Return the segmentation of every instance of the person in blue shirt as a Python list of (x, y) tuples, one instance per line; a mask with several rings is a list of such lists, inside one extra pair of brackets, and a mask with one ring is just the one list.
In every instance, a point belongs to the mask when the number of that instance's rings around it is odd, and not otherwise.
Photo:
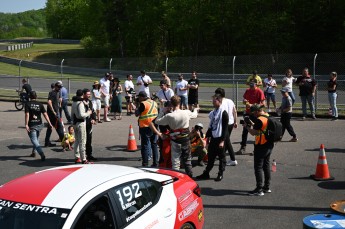
[(60, 110), (60, 117), (62, 117), (62, 111), (64, 111), (67, 121), (68, 121), (67, 124), (71, 124), (72, 122), (72, 121), (68, 108), (68, 102), (69, 98), (68, 94), (68, 90), (63, 86), (62, 81), (58, 81), (62, 86), (60, 91), (61, 97), (61, 106), (59, 112)]

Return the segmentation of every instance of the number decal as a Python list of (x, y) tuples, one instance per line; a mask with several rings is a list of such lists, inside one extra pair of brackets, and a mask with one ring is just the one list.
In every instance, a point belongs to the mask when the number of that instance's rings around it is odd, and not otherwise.
[(131, 201), (133, 197), (132, 191), (130, 187), (128, 186), (127, 186), (123, 188), (122, 191), (125, 198), (126, 196), (127, 202), (127, 203)]
[(119, 197), (119, 201), (120, 201), (122, 207), (124, 205), (122, 197), (120, 190), (117, 190), (116, 192)]
[(119, 200), (121, 205), (124, 206), (132, 201), (134, 200), (132, 199), (139, 198), (141, 195), (142, 197), (142, 192), (140, 191), (140, 187), (138, 181), (130, 186), (126, 186), (121, 189), (116, 191), (117, 196), (118, 194)]
[(138, 183), (134, 183), (133, 185), (132, 183), (132, 189), (135, 190), (135, 198), (137, 198), (141, 196), (142, 194), (141, 190), (140, 192), (139, 189), (140, 188)]

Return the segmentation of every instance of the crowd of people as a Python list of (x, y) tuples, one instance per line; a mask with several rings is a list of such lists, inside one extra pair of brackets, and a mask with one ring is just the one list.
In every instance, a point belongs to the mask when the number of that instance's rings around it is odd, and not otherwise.
[[(286, 131), (292, 136), (290, 142), (297, 142), (298, 138), (291, 124), (292, 111), (295, 100), (293, 85), (298, 85), (302, 104), (303, 119), (307, 118), (307, 101), (309, 106), (311, 118), (316, 120), (314, 100), (316, 85), (315, 80), (311, 77), (306, 67), (298, 78), (293, 77), (291, 69), (287, 69), (286, 75), (283, 79), (280, 91), (282, 95), (281, 104), (278, 108), (275, 95), (278, 84), (270, 73), (263, 81), (256, 71), (245, 81), (248, 86), (243, 95), (243, 101), (245, 108), (243, 115), (241, 148), (235, 153), (230, 138), (233, 129), (238, 127), (237, 109), (233, 101), (225, 96), (225, 91), (222, 87), (216, 89), (212, 98), (213, 109), (209, 114), (209, 124), (204, 135), (203, 130), (204, 126), (201, 122), (191, 128), (190, 120), (198, 116), (199, 109), (198, 92), (200, 84), (196, 71), (192, 72), (190, 81), (186, 81), (183, 75), (179, 74), (174, 89), (168, 76), (164, 71), (160, 83), (160, 90), (155, 93), (150, 93), (151, 78), (143, 69), (135, 82), (139, 90), (136, 92), (132, 74), (128, 75), (123, 87), (119, 78), (114, 77), (112, 73), (107, 73), (98, 81), (94, 81), (90, 88), (78, 89), (72, 99), (71, 114), (68, 109), (68, 92), (61, 81), (51, 84), (51, 90), (48, 95), (47, 108), (37, 101), (37, 94), (24, 78), (21, 92), (29, 99), (25, 106), (25, 123), (28, 134), (33, 145), (31, 156), (36, 158), (36, 153), (40, 155), (42, 162), (46, 159), (38, 138), (43, 127), (42, 114), (48, 124), (45, 139), (45, 147), (57, 146), (49, 140), (54, 129), (57, 133), (63, 151), (74, 150), (74, 163), (90, 164), (97, 160), (92, 153), (92, 127), (97, 123), (109, 122), (122, 119), (122, 93), (126, 104), (126, 116), (135, 115), (138, 119), (139, 130), (141, 145), (142, 166), (149, 166), (149, 161), (152, 160), (152, 167), (164, 167), (178, 170), (184, 167), (186, 174), (195, 179), (209, 179), (216, 159), (219, 160), (218, 176), (213, 180), (218, 182), (222, 180), (226, 166), (237, 166), (236, 155), (246, 154), (246, 149), (248, 133), (255, 136), (254, 152), (249, 154), (254, 155), (254, 167), (257, 185), (255, 189), (248, 194), (260, 196), (270, 192), (270, 158), (274, 145), (266, 136), (265, 132), (268, 127), (268, 118), (270, 113), (275, 112), (279, 114), (282, 127), (282, 135)], [(338, 114), (336, 105), (337, 73), (332, 71), (328, 85), (328, 93), (330, 105), (332, 109), (332, 120), (337, 120)], [(196, 166), (208, 165), (200, 176), (193, 176), (192, 156), (197, 157)], [(62, 119), (63, 111), (69, 126), (66, 130)], [(226, 162), (226, 150), (230, 156), (230, 160)], [(103, 118), (100, 117), (103, 103)]]

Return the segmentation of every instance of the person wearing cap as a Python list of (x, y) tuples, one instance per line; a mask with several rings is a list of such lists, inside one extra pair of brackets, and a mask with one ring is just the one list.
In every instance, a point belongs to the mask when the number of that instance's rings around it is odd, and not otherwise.
[(337, 94), (336, 90), (338, 85), (337, 80), (337, 73), (335, 72), (331, 72), (330, 77), (330, 79), (327, 85), (328, 93), (328, 97), (331, 109), (332, 109), (332, 121), (336, 121), (338, 118), (338, 112), (336, 100), (337, 100)]
[(215, 162), (216, 157), (218, 156), (219, 162), (218, 176), (214, 179), (217, 183), (223, 179), (223, 173), (225, 170), (226, 165), (225, 148), (225, 142), (228, 135), (228, 127), (229, 117), (227, 111), (221, 106), (223, 97), (219, 94), (215, 94), (212, 98), (214, 109), (209, 113), (209, 117), (210, 121), (208, 130), (207, 130), (206, 134), (208, 149), (208, 162), (206, 168), (201, 175), (197, 176), (196, 178), (201, 180), (210, 178), (210, 174), (209, 174), (213, 167)]
[(87, 139), (86, 124), (86, 118), (90, 116), (92, 114), (92, 110), (88, 108), (86, 109), (86, 104), (83, 97), (84, 94), (82, 89), (78, 89), (75, 96), (72, 99), (73, 103), (72, 104), (72, 109), (71, 114), (73, 118), (73, 124), (75, 132), (75, 148), (74, 146), (75, 161), (76, 165), (78, 163), (88, 164), (91, 163), (87, 160), (86, 153), (86, 143)]
[(122, 118), (122, 94), (123, 90), (122, 89), (122, 84), (121, 86), (120, 81), (116, 76), (113, 80), (113, 86), (111, 90), (112, 92), (111, 99), (112, 97), (111, 108), (111, 112), (114, 113), (114, 117), (113, 120), (116, 120), (117, 113), (119, 115), (118, 120), (121, 120)]
[(280, 120), (282, 124), (282, 136), (283, 136), (286, 129), (288, 132), (292, 137), (293, 138), (289, 141), (292, 142), (297, 142), (298, 140), (294, 131), (293, 127), (291, 126), (292, 108), (292, 100), (288, 92), (288, 88), (283, 88), (281, 89), (282, 97), (282, 101), (281, 105), (278, 109), (280, 110), (281, 116)]
[(68, 108), (68, 102), (69, 98), (68, 94), (68, 90), (63, 86), (62, 81), (58, 81), (59, 84), (61, 84), (60, 97), (61, 95), (61, 106), (59, 112), (60, 112), (60, 116), (62, 119), (62, 111), (64, 111), (67, 120), (67, 124), (71, 124), (72, 122), (72, 121)]
[(198, 114), (196, 110), (193, 113), (189, 110), (180, 110), (180, 98), (177, 94), (171, 97), (172, 113), (169, 107), (162, 108), (155, 121), (156, 124), (161, 125), (167, 125), (170, 127), (170, 131), (169, 135), (171, 139), (171, 152), (172, 168), (176, 170), (180, 170), (180, 163), (182, 162), (184, 166), (186, 173), (191, 177), (193, 176), (191, 160), (191, 148), (189, 136), (190, 131), (189, 129), (190, 119), (196, 118)]
[(204, 166), (204, 162), (203, 161), (206, 155), (207, 155), (206, 142), (204, 135), (202, 131), (203, 127), (203, 124), (201, 123), (197, 123), (192, 129), (190, 133), (191, 151), (192, 158), (193, 157), (198, 157), (197, 164), (199, 166)]
[(103, 100), (104, 106), (104, 122), (108, 122), (112, 121), (108, 118), (109, 105), (110, 101), (110, 80), (109, 82), (110, 74), (108, 73), (106, 73), (104, 77), (99, 81), (100, 85), (101, 99)]
[(25, 127), (29, 137), (33, 145), (33, 147), (32, 152), (30, 156), (32, 157), (36, 157), (36, 152), (41, 156), (41, 160), (43, 161), (45, 160), (45, 156), (41, 146), (40, 147), (39, 138), (40, 133), (44, 126), (41, 115), (42, 114), (48, 123), (49, 127), (49, 128), (53, 128), (48, 115), (45, 108), (41, 102), (36, 101), (37, 97), (37, 95), (35, 91), (31, 91), (30, 94), (30, 101), (28, 101), (25, 105)]
[(274, 108), (274, 112), (276, 109), (275, 91), (275, 89), (277, 86), (276, 80), (274, 79), (273, 78), (272, 74), (268, 74), (266, 79), (265, 77), (264, 81), (265, 93), (266, 101), (268, 112), (271, 112), (270, 107), (270, 101), (272, 101)]
[[(59, 138), (60, 143), (63, 139), (64, 135), (64, 129), (60, 114), (61, 100), (61, 96), (60, 91), (62, 87), (62, 85), (59, 81), (54, 84), (54, 88), (50, 93), (49, 91), (47, 106), (47, 113), (51, 122), (55, 128)], [(52, 128), (48, 127), (45, 138), (45, 146), (48, 147), (55, 146), (57, 145), (50, 142), (50, 137), (52, 132)]]
[(140, 91), (138, 95), (138, 99), (140, 103), (135, 112), (136, 117), (139, 117), (138, 124), (139, 122), (139, 131), (141, 139), (141, 148), (142, 162), (142, 166), (148, 166), (149, 157), (151, 151), (153, 162), (152, 167), (158, 167), (158, 155), (157, 140), (157, 136), (150, 126), (156, 118), (158, 114), (158, 107), (157, 103), (149, 98), (145, 91)]
[(102, 123), (100, 116), (101, 106), (101, 100), (100, 85), (98, 81), (94, 81), (94, 84), (92, 86), (92, 92), (91, 90), (92, 96), (92, 101), (93, 107), (96, 112), (96, 115), (98, 123)]
[(267, 140), (264, 133), (268, 126), (268, 114), (264, 110), (264, 106), (256, 104), (250, 107), (250, 112), (257, 118), (253, 121), (249, 120), (250, 123), (244, 122), (243, 127), (246, 128), (251, 135), (255, 136), (254, 151), (254, 167), (256, 182), (256, 188), (252, 191), (248, 192), (249, 195), (256, 196), (262, 196), (266, 193), (271, 193), (270, 186), (271, 177), (270, 162), (270, 156), (274, 147), (274, 143)]
[(193, 71), (191, 77), (191, 78), (188, 82), (188, 109), (192, 111), (193, 111), (194, 108), (199, 108), (198, 98), (199, 80), (197, 77), (197, 75), (196, 71)]
[[(265, 98), (264, 93), (261, 89), (256, 86), (256, 82), (255, 81), (251, 81), (249, 85), (249, 89), (246, 89), (246, 90), (243, 96), (243, 102), (246, 106), (246, 108), (243, 114), (244, 118), (248, 117), (253, 121), (257, 118), (251, 114), (250, 111), (250, 107), (256, 104), (263, 105), (264, 107), (265, 103)], [(248, 135), (248, 132), (246, 128), (243, 128), (242, 134), (241, 147), (236, 153), (238, 155), (242, 155), (246, 153), (246, 147)]]
[(150, 94), (149, 85), (152, 84), (152, 80), (151, 80), (150, 76), (147, 75), (145, 71), (146, 70), (142, 70), (140, 71), (141, 75), (139, 77), (138, 75), (137, 82), (137, 86), (139, 86), (139, 92), (144, 91), (148, 96), (149, 98), (150, 96)]
[(158, 97), (161, 107), (164, 107), (164, 104), (169, 101), (170, 101), (172, 96), (174, 96), (174, 92), (170, 87), (169, 89), (168, 84), (166, 80), (161, 80), (159, 85), (161, 89), (157, 92), (156, 96)]
[(133, 97), (135, 94), (135, 90), (134, 86), (133, 81), (132, 82), (133, 76), (129, 74), (128, 73), (126, 81), (124, 83), (125, 93), (126, 104), (127, 112), (127, 116), (132, 116), (130, 115), (134, 114), (133, 109), (132, 111), (133, 105), (132, 107), (133, 101)]
[(303, 118), (302, 116), (303, 121), (307, 116), (307, 102), (308, 102), (312, 119), (316, 119), (315, 112), (315, 99), (316, 83), (315, 79), (314, 79), (310, 76), (308, 68), (304, 68), (302, 74), (302, 76), (299, 76), (296, 81), (295, 84), (299, 86), (300, 93), (299, 94), (301, 98), (302, 106)]
[(236, 166), (238, 163), (236, 159), (235, 158), (235, 153), (232, 146), (230, 137), (232, 132), (233, 128), (237, 128), (237, 112), (236, 107), (234, 103), (231, 99), (225, 98), (225, 90), (222, 88), (218, 88), (215, 90), (215, 94), (217, 94), (221, 95), (222, 99), (222, 103), (221, 105), (223, 109), (227, 111), (229, 116), (228, 131), (228, 135), (225, 142), (225, 152), (228, 151), (230, 156), (230, 160), (227, 163), (228, 166)]
[(255, 69), (252, 73), (252, 75), (251, 75), (247, 78), (246, 83), (247, 85), (251, 85), (249, 84), (254, 81), (256, 83), (257, 87), (263, 86), (262, 85), (262, 80), (260, 76), (258, 75), (256, 70)]
[(175, 94), (177, 94), (180, 98), (180, 106), (181, 110), (188, 109), (188, 83), (187, 81), (183, 79), (183, 75), (181, 74), (179, 74), (178, 77), (178, 81), (176, 81)]

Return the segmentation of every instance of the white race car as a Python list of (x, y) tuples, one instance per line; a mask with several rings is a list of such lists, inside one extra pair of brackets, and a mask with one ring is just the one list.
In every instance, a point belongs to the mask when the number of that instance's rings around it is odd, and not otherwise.
[(123, 166), (98, 164), (78, 165), (58, 167), (41, 171), (18, 178), (0, 186), (0, 228), (12, 229), (53, 229), (62, 228), (66, 229), (75, 228), (91, 229), (104, 228), (130, 228), (137, 229), (162, 228), (166, 229), (171, 228), (203, 228), (204, 220), (204, 211), (199, 186), (185, 174), (171, 170), (144, 168), (136, 168)]

